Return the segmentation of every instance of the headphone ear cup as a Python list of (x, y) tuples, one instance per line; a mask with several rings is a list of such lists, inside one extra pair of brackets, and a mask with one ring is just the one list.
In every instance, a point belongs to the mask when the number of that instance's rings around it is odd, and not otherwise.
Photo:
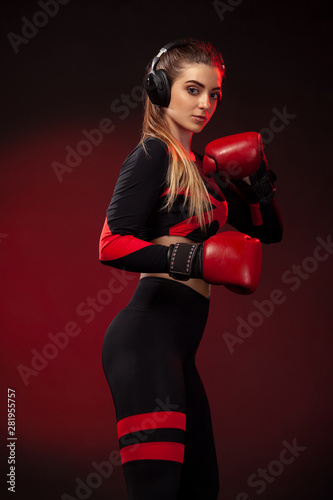
[(151, 72), (152, 73), (149, 73), (145, 81), (144, 86), (145, 89), (150, 100), (153, 104), (158, 104), (159, 98), (157, 87), (157, 81), (156, 83), (155, 73)]
[(158, 85), (160, 100), (160, 106), (163, 107), (168, 107), (171, 97), (171, 88), (169, 80), (167, 75), (165, 71), (161, 69), (156, 71), (156, 76), (158, 80), (159, 85)]
[(170, 83), (166, 73), (164, 70), (157, 70), (153, 73), (152, 71), (147, 77), (145, 83), (145, 89), (147, 93), (149, 98), (153, 104), (163, 107), (167, 107), (170, 103), (171, 93)]

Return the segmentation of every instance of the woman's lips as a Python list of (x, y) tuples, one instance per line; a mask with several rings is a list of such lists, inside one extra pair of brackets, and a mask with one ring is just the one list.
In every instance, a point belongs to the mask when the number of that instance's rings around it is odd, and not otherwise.
[(207, 120), (208, 119), (204, 116), (198, 115), (193, 115), (193, 118), (200, 122), (203, 122)]

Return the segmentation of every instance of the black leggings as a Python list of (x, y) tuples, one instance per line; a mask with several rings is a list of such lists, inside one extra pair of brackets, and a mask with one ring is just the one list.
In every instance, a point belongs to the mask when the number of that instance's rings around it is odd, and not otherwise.
[(128, 305), (113, 320), (106, 333), (103, 346), (103, 368), (110, 387), (116, 411), (117, 427), (121, 457), (130, 500), (216, 500), (218, 492), (218, 471), (209, 405), (203, 385), (195, 365), (195, 356), (206, 324), (210, 300), (184, 284), (163, 278), (147, 277), (140, 280), (133, 296)]

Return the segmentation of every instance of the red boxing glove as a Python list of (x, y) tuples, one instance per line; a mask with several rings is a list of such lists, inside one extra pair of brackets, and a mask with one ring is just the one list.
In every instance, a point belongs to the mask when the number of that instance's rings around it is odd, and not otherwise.
[[(205, 155), (203, 159), (203, 169), (206, 175), (222, 174), (224, 179), (232, 182), (238, 189), (246, 200), (250, 203), (268, 203), (274, 198), (275, 190), (273, 183), (276, 178), (274, 173), (268, 169), (267, 161), (264, 153), (262, 141), (260, 134), (255, 132), (247, 132), (224, 137), (210, 142), (205, 149)], [(250, 184), (241, 179), (249, 176)]]
[(206, 175), (211, 175), (218, 172), (223, 172), (228, 179), (239, 179), (254, 173), (259, 168), (260, 162), (260, 152), (263, 150), (261, 136), (255, 132), (247, 132), (220, 138), (213, 141), (208, 144), (205, 149), (205, 155), (203, 161), (203, 169)]
[(169, 265), (169, 275), (175, 279), (184, 281), (193, 278), (197, 278), (202, 279), (211, 284), (223, 285), (232, 291), (242, 294), (250, 294), (254, 292), (258, 285), (261, 271), (262, 253), (261, 242), (257, 239), (236, 231), (227, 231), (213, 236), (203, 243), (199, 244), (178, 243), (170, 246), (168, 255)]

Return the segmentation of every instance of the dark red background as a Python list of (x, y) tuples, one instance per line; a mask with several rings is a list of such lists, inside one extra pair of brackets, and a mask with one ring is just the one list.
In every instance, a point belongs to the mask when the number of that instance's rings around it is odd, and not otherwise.
[[(229, 8), (218, 14), (213, 2), (198, 1), (184, 2), (123, 1), (121, 5), (101, 0), (94, 2), (70, 0), (15, 53), (7, 36), (11, 32), (21, 35), (23, 16), (30, 20), (41, 8), (37, 2), (7, 2), (2, 12), (1, 214), (0, 239), (2, 298), (1, 452), (3, 456), (1, 494), (7, 493), (7, 387), (15, 389), (17, 418), (16, 467), (16, 498), (26, 500), (80, 498), (125, 500), (126, 496), (123, 475), (119, 464), (99, 482), (93, 463), (108, 461), (117, 444), (113, 404), (101, 365), (101, 347), (107, 325), (130, 298), (138, 276), (119, 273), (98, 262), (98, 239), (120, 165), (139, 139), (142, 112), (141, 103), (132, 98), (122, 114), (111, 110), (110, 105), (141, 84), (145, 65), (165, 43), (181, 37), (192, 36), (213, 42), (224, 54), (228, 77), (221, 107), (202, 134), (194, 138), (193, 146), (201, 152), (209, 139), (249, 130), (262, 131), (270, 167), (277, 173), (278, 200), (284, 220), (285, 233), (282, 244), (265, 246), (262, 278), (257, 292), (251, 296), (238, 296), (221, 287), (214, 287), (208, 324), (197, 361), (210, 400), (220, 469), (221, 500), (262, 499), (266, 500), (331, 499), (333, 494), (331, 462), (332, 380), (331, 376), (332, 320), (331, 312), (332, 254), (321, 249), (322, 262), (313, 259), (318, 237), (327, 242), (332, 236), (332, 193), (330, 113), (328, 2), (296, 1), (289, 2), (245, 1), (219, 2)], [(112, 120), (114, 127), (71, 172), (64, 173), (60, 183), (52, 167), (53, 162), (65, 163), (66, 145), (75, 148), (85, 138), (81, 130), (94, 130), (104, 118)], [(225, 341), (225, 333), (237, 335), (238, 317), (247, 322), (258, 309), (254, 301), (268, 301), (277, 288), (284, 303), (271, 305), (267, 315), (231, 353)], [(291, 445), (295, 438), (298, 446), (306, 447), (293, 462), (281, 470), (276, 462), (287, 441)], [(249, 476), (268, 466), (278, 471), (262, 492), (247, 483)], [(64, 349), (46, 348), (54, 335), (71, 327), (68, 323), (77, 324)], [(23, 377), (18, 370), (31, 369), (35, 353), (47, 352), (54, 359), (40, 360), (39, 369)], [(292, 116), (284, 127), (272, 117), (284, 109)], [(98, 301), (98, 311), (84, 315), (89, 297)], [(286, 280), (294, 271), (300, 265), (303, 273), (297, 283)], [(112, 278), (118, 292), (108, 296), (103, 292)], [(75, 491), (78, 484), (87, 484), (87, 476), (99, 486)], [(279, 123), (280, 131), (271, 130)]]

